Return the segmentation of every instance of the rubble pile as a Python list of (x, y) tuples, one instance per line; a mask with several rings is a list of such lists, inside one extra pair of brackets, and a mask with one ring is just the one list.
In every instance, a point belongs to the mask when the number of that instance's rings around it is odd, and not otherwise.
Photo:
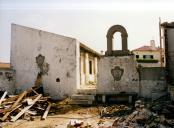
[(100, 108), (100, 114), (101, 118), (105, 117), (109, 117), (122, 116), (130, 114), (132, 112), (132, 108), (125, 105), (115, 105), (111, 106), (108, 106)]
[(67, 128), (95, 128), (93, 127), (92, 126), (89, 122), (85, 123), (83, 121), (79, 120), (71, 120), (67, 126)]
[(117, 117), (114, 122), (112, 126), (114, 128), (114, 127), (119, 128), (127, 127), (130, 128), (170, 128), (174, 127), (174, 120), (165, 118), (165, 115), (158, 115), (158, 114), (153, 112), (146, 108), (145, 107), (145, 106), (141, 100), (137, 100), (135, 104), (135, 110), (130, 114), (125, 116)]
[[(160, 102), (155, 102), (146, 104), (140, 100), (139, 100), (135, 102), (135, 106), (133, 107), (129, 107), (125, 105), (119, 105), (105, 106), (99, 107), (100, 116), (101, 120), (97, 123), (98, 127), (99, 128), (174, 128), (174, 118), (168, 118), (167, 114), (164, 113), (164, 110), (170, 112), (173, 116), (173, 108), (174, 108), (171, 103), (169, 105), (169, 101), (165, 100), (161, 100)], [(89, 124), (82, 121), (70, 121), (70, 122), (67, 127), (68, 128), (89, 128), (94, 127), (91, 125), (87, 125)], [(114, 122), (108, 126), (106, 126), (106, 119), (112, 119), (110, 118), (114, 119)]]
[(174, 119), (174, 113), (173, 115), (174, 111), (174, 106), (171, 101), (166, 98), (167, 97), (163, 97), (155, 101), (151, 104), (149, 108), (151, 111), (160, 115), (164, 115), (165, 117), (170, 119)]
[(19, 119), (20, 118), (28, 120), (34, 120), (34, 116), (42, 116), (41, 119), (46, 119), (48, 113), (52, 103), (48, 102), (48, 97), (43, 97), (43, 95), (38, 93), (33, 89), (32, 88), (26, 91), (25, 91), (18, 95), (9, 95), (7, 98), (7, 91), (6, 93), (5, 91), (0, 100), (0, 113), (1, 121), (11, 121), (13, 122)]

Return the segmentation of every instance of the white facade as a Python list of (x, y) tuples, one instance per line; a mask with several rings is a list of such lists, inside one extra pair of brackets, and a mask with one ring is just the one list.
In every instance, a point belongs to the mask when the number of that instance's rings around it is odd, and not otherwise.
[[(100, 93), (111, 93), (130, 92), (135, 92), (139, 93), (139, 76), (136, 65), (137, 65), (133, 55), (132, 56), (112, 57), (104, 57), (100, 59), (99, 64), (99, 71), (98, 80), (97, 91)], [(114, 79), (114, 74), (116, 78), (117, 77), (121, 77), (118, 80)], [(122, 75), (120, 75), (119, 71), (119, 67), (121, 71), (122, 69)], [(112, 70), (115, 70), (115, 73), (112, 73)], [(118, 70), (114, 68), (118, 66)]]
[(155, 42), (156, 41), (152, 40), (151, 39), (150, 44), (149, 46), (143, 46), (132, 51), (135, 56), (138, 63), (139, 64), (144, 67), (164, 67), (164, 50), (161, 48), (155, 46)]
[[(33, 86), (37, 77), (39, 70), (36, 61), (36, 57), (40, 54), (45, 57), (45, 61), (49, 66), (48, 74), (43, 75), (43, 86), (45, 93), (50, 95), (53, 99), (61, 99), (71, 95), (80, 87), (80, 70), (79, 66), (80, 50), (79, 42), (75, 39), (47, 32), (26, 27), (12, 24), (11, 47), (11, 63), (12, 67), (16, 70), (16, 88), (20, 91), (24, 90)], [(59, 81), (56, 80), (59, 79)]]
[(156, 63), (137, 63), (140, 64), (144, 67), (160, 67), (161, 66), (160, 55), (160, 51), (155, 50), (153, 51), (133, 51), (133, 54), (134, 52), (136, 58), (136, 55), (139, 55), (139, 58), (137, 59), (145, 59), (143, 57), (144, 55), (149, 57), (152, 56), (154, 57), (152, 58), (159, 61)]

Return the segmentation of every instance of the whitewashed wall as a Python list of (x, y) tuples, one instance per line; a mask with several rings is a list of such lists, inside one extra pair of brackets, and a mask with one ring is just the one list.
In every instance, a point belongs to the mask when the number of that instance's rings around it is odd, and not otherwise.
[[(139, 92), (139, 78), (136, 66), (136, 61), (134, 60), (134, 56), (125, 56), (121, 57), (104, 57), (100, 59), (99, 63), (99, 67), (98, 82), (97, 89), (98, 93), (111, 93), (128, 92)], [(114, 79), (111, 73), (111, 70), (115, 68), (117, 66), (124, 70), (123, 74), (120, 80), (118, 81), (114, 80)]]
[[(79, 42), (75, 39), (59, 35), (47, 32), (18, 25), (12, 24), (11, 47), (11, 63), (12, 67), (16, 70), (16, 83), (18, 91), (24, 90), (33, 86), (37, 76), (39, 70), (36, 63), (36, 57), (40, 54), (45, 57), (45, 62), (49, 64), (49, 68), (48, 75), (43, 75), (43, 85), (45, 93), (49, 94), (52, 98), (57, 99), (61, 99), (74, 93), (80, 85), (79, 66), (79, 59), (80, 53), (79, 46)], [(56, 78), (60, 78), (60, 82), (56, 82)]]

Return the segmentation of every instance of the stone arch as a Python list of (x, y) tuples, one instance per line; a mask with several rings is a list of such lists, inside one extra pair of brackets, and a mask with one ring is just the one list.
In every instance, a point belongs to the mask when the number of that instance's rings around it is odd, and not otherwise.
[[(112, 55), (117, 52), (114, 52), (113, 47), (113, 37), (114, 33), (119, 32), (121, 33), (122, 43), (122, 50), (121, 50), (124, 54), (127, 50), (128, 51), (127, 43), (127, 39), (128, 35), (126, 29), (121, 25), (115, 25), (111, 27), (110, 27), (107, 33), (107, 37), (106, 35), (107, 39), (107, 48), (106, 55)], [(119, 50), (118, 50), (119, 52), (121, 51)]]

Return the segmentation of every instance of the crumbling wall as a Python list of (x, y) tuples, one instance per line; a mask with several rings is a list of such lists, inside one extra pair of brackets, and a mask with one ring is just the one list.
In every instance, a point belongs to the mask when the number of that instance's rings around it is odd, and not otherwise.
[(0, 91), (7, 91), (9, 95), (10, 94), (14, 94), (15, 90), (15, 85), (14, 87), (15, 81), (15, 74), (14, 70), (10, 69), (6, 68), (8, 69), (4, 68), (6, 69), (2, 68), (0, 68)]
[(166, 93), (165, 88), (166, 88), (165, 73), (165, 68), (159, 67), (144, 67), (140, 69), (140, 74), (141, 84), (140, 82), (141, 96), (142, 96), (146, 98), (149, 98), (156, 99), (161, 96), (165, 94)]
[(109, 57), (104, 57), (100, 59), (99, 64), (99, 72), (98, 79), (97, 92), (100, 93), (110, 93), (129, 92), (139, 92), (139, 77), (138, 72), (136, 66), (136, 62), (133, 55), (128, 55), (130, 56), (125, 56), (113, 57), (115, 56)]
[[(75, 39), (55, 34), (18, 25), (12, 24), (11, 51), (11, 63), (13, 67), (16, 71), (16, 83), (18, 91), (24, 90), (34, 85), (35, 81), (40, 70), (46, 70), (46, 73), (42, 76), (42, 80), (43, 86), (45, 93), (49, 95), (55, 99), (61, 99), (72, 94), (74, 92), (75, 92), (80, 83), (79, 70), (79, 42)], [(40, 55), (44, 57), (44, 61), (43, 66), (45, 67), (39, 68), (36, 58)], [(43, 60), (38, 60), (41, 61)]]

